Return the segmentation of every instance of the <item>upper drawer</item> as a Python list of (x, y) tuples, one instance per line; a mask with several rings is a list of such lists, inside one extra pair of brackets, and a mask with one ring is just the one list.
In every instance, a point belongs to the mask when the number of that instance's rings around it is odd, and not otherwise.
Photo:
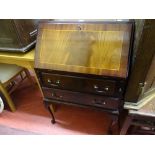
[(83, 78), (79, 77), (69, 76), (54, 74), (46, 73), (42, 73), (42, 82), (43, 86), (48, 87), (63, 89), (75, 91), (91, 93), (99, 94), (103, 95), (107, 95), (111, 96), (114, 95), (115, 92), (116, 82), (111, 80), (103, 80), (87, 78)]

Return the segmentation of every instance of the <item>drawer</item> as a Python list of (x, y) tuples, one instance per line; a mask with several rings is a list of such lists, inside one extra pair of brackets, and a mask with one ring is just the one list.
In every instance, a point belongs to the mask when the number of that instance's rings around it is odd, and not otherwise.
[(76, 104), (80, 104), (85, 105), (99, 107), (109, 109), (118, 109), (120, 104), (120, 100), (117, 98), (110, 98), (97, 95), (93, 95), (82, 93), (74, 92), (63, 90), (47, 88), (43, 88), (43, 91), (44, 97), (49, 99), (61, 101), (68, 102)]
[(43, 73), (41, 74), (42, 78), (42, 84), (43, 86), (48, 87), (60, 89), (75, 91), (87, 93), (93, 93), (97, 94), (113, 96), (115, 94), (116, 86), (116, 82), (113, 80), (104, 80), (80, 77), (62, 75), (46, 73)]

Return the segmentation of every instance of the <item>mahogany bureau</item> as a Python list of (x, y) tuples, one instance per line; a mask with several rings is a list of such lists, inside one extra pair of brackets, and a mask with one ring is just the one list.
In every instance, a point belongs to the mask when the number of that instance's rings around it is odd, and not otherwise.
[[(37, 39), (35, 62), (35, 68), (44, 96), (44, 103), (49, 110), (53, 117), (52, 122), (55, 123), (54, 115), (49, 107), (51, 103), (60, 104), (64, 104), (92, 108), (105, 111), (112, 116), (112, 125), (117, 122), (123, 106), (123, 100), (128, 76), (133, 30), (133, 22), (107, 22), (99, 21), (97, 22), (93, 21), (81, 22), (75, 21), (69, 22), (51, 21), (49, 22), (44, 22), (39, 25), (39, 29)], [(108, 129), (111, 131), (112, 127)]]

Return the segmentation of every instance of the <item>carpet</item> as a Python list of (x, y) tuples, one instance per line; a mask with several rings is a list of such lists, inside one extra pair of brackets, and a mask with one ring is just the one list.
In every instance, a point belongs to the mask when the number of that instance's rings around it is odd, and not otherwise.
[(25, 80), (25, 82), (12, 94), (12, 98), (15, 104), (17, 109), (15, 112), (11, 112), (7, 109), (3, 111), (4, 112), (0, 114), (0, 125), (17, 130), (21, 130), (27, 132), (39, 134), (50, 135), (96, 135), (107, 134), (108, 127), (110, 122), (110, 118), (108, 117), (106, 113), (99, 111), (89, 109), (63, 105), (59, 105), (55, 114), (56, 119), (57, 123), (53, 125), (52, 123), (51, 125), (51, 117), (49, 113), (45, 108), (43, 104), (43, 98), (37, 85), (32, 86), (29, 82), (30, 81)]

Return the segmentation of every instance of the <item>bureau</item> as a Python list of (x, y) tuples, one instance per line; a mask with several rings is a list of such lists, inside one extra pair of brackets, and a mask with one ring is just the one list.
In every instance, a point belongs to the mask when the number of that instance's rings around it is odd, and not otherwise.
[(75, 21), (69, 22), (65, 21), (50, 21), (41, 23), (40, 22), (37, 40), (35, 62), (35, 70), (43, 91), (44, 97), (44, 102), (53, 117), (52, 122), (55, 122), (54, 114), (49, 107), (51, 103), (60, 104), (64, 104), (96, 109), (106, 111), (112, 118), (112, 124), (108, 131), (111, 131), (114, 124), (119, 121), (120, 111), (122, 110), (124, 97), (130, 64), (130, 58), (133, 30), (133, 22), (120, 22), (90, 21), (83, 22)]

